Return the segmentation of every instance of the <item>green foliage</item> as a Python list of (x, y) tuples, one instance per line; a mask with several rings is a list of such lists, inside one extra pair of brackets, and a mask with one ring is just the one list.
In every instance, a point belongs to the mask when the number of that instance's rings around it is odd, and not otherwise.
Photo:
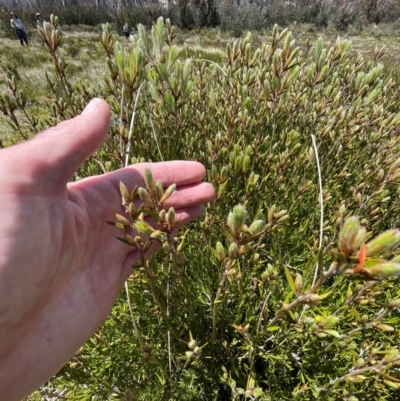
[[(54, 74), (45, 71), (54, 101), (49, 105), (50, 123), (76, 115), (93, 95), (106, 97), (113, 111), (113, 122), (103, 147), (80, 169), (75, 178), (101, 174), (138, 161), (189, 159), (201, 161), (207, 168), (207, 180), (216, 187), (217, 196), (201, 218), (172, 237), (174, 209), (164, 210), (162, 205), (175, 188), (162, 188), (147, 170), (144, 188), (127, 188), (121, 183), (121, 196), (127, 211), (110, 224), (136, 231), (132, 237), (121, 232), (120, 240), (139, 251), (143, 257), (134, 268), (128, 285), (133, 317), (122, 293), (109, 319), (53, 380), (52, 386), (65, 390), (66, 399), (181, 400), (336, 400), (397, 399), (399, 385), (399, 293), (396, 277), (399, 271), (398, 231), (394, 229), (400, 218), (400, 132), (399, 97), (394, 80), (384, 75), (380, 51), (372, 61), (350, 56), (351, 44), (345, 39), (326, 46), (322, 39), (300, 50), (290, 32), (273, 29), (269, 42), (253, 49), (250, 35), (227, 46), (223, 62), (218, 63), (194, 57), (185, 58), (174, 44), (175, 32), (169, 21), (158, 20), (149, 34), (141, 25), (131, 44), (118, 43), (106, 24), (100, 41), (105, 51), (108, 71), (102, 82), (71, 82), (66, 62), (60, 56), (61, 33), (54, 16), (42, 35), (54, 64)], [(18, 133), (27, 137), (38, 131), (12, 77), (9, 82), (10, 92), (0, 95), (0, 108)], [(158, 242), (163, 251), (147, 263), (143, 256), (152, 242)], [(156, 230), (147, 224), (144, 216), (151, 216), (158, 224)], [(16, 109), (26, 112), (25, 119), (14, 119)], [(143, 204), (139, 209), (132, 201), (138, 193)]]
[[(335, 1), (303, 0), (285, 1), (279, 0), (257, 1), (249, 0), (239, 1), (193, 0), (163, 1), (143, 0), (139, 3), (127, 1), (120, 2), (104, 1), (98, 1), (80, 2), (51, 2), (29, 3), (22, 1), (12, 1), (13, 9), (26, 25), (29, 31), (33, 31), (36, 27), (34, 16), (38, 7), (45, 18), (55, 12), (60, 18), (63, 24), (77, 26), (98, 26), (106, 22), (111, 23), (122, 36), (122, 27), (126, 21), (132, 29), (140, 23), (148, 27), (160, 17), (168, 18), (176, 25), (185, 30), (208, 27), (218, 27), (227, 32), (232, 32), (235, 37), (242, 37), (242, 32), (269, 29), (275, 24), (282, 26), (288, 26), (293, 23), (304, 23), (311, 24), (319, 28), (325, 28), (330, 24), (335, 26), (337, 30), (360, 31), (372, 25), (385, 23), (396, 24), (400, 17), (400, 3), (395, 0), (386, 1), (370, 0)], [(0, 35), (11, 38), (14, 34), (7, 21), (2, 20), (0, 24)]]

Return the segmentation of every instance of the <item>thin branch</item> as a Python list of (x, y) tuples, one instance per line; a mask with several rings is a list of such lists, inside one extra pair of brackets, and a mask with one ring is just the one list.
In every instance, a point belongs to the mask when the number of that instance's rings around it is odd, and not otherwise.
[[(317, 263), (316, 263), (314, 275), (312, 283), (312, 288), (317, 280), (318, 272), (321, 270), (322, 266), (323, 257), (322, 256), (323, 229), (324, 223), (323, 196), (322, 177), (316, 142), (315, 137), (312, 133), (311, 137), (315, 155), (317, 167), (318, 175), (319, 190), (320, 212), (320, 227), (319, 246)], [(301, 313), (300, 318), (302, 317), (307, 307), (305, 304)]]
[(320, 264), (322, 257), (322, 253), (323, 231), (324, 221), (323, 198), (323, 194), (322, 177), (319, 159), (318, 155), (318, 151), (316, 143), (315, 136), (311, 134), (312, 141), (315, 154), (318, 173), (318, 177), (320, 197), (320, 231), (319, 246), (318, 259), (313, 280), (312, 287), (315, 283), (318, 273), (322, 267)]
[[(131, 139), (133, 128), (134, 120), (136, 112), (137, 103), (141, 88), (142, 84), (139, 87), (136, 97), (133, 111), (131, 121), (130, 128), (128, 136), (128, 145), (125, 154), (125, 167), (127, 167), (129, 162), (129, 157), (131, 149)], [(141, 338), (140, 333), (133, 314), (133, 310), (129, 292), (128, 281), (125, 281), (125, 288), (127, 296), (127, 300), (134, 329), (138, 338), (139, 343), (141, 343)], [(122, 121), (123, 105), (121, 100), (121, 123)], [(124, 88), (123, 86), (122, 95), (123, 100)]]
[(134, 122), (136, 113), (137, 105), (141, 89), (143, 82), (139, 87), (136, 96), (132, 115), (131, 120), (130, 127), (128, 135), (128, 144), (125, 155), (125, 167), (127, 167), (129, 162), (129, 158), (131, 150), (131, 141), (133, 130)]
[[(148, 113), (151, 126), (155, 142), (160, 156), (161, 161), (164, 161), (160, 148), (157, 137), (154, 127), (152, 118), (150, 113)], [(147, 98), (145, 98), (147, 110), (149, 110), (148, 107)]]
[(133, 325), (135, 332), (138, 338), (139, 343), (142, 344), (140, 333), (136, 322), (133, 313), (132, 305), (131, 303), (129, 289), (128, 285), (128, 281), (125, 281), (125, 287), (127, 298), (129, 309)]

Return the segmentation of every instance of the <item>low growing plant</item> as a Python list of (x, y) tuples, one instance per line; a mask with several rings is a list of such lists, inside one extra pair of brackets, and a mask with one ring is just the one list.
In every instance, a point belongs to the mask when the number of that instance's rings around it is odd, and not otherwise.
[[(53, 380), (51, 385), (67, 399), (174, 400), (396, 400), (399, 393), (399, 318), (400, 294), (396, 280), (400, 273), (398, 220), (400, 216), (400, 131), (399, 96), (397, 87), (379, 62), (383, 51), (377, 51), (373, 61), (350, 55), (351, 42), (342, 39), (326, 47), (321, 39), (302, 49), (297, 47), (291, 33), (274, 28), (270, 40), (253, 50), (250, 36), (228, 45), (223, 63), (184, 56), (174, 44), (174, 27), (160, 19), (148, 33), (141, 25), (131, 44), (118, 43), (106, 24), (101, 39), (109, 72), (102, 81), (71, 84), (66, 63), (57, 54), (62, 39), (54, 17), (41, 33), (54, 63), (55, 73), (45, 72), (54, 94), (48, 124), (76, 115), (94, 94), (108, 99), (114, 116), (109, 134), (102, 148), (78, 171), (76, 178), (105, 173), (131, 163), (172, 159), (199, 159), (207, 167), (207, 178), (216, 188), (217, 196), (200, 220), (176, 232), (174, 210), (164, 210), (163, 204), (175, 187), (163, 188), (147, 169), (144, 188), (127, 188), (121, 183), (121, 201), (126, 210), (110, 223), (122, 229), (119, 239), (144, 254), (154, 241), (163, 249), (155, 258), (134, 265), (128, 285), (129, 303), (122, 292), (109, 319)], [(14, 126), (17, 135), (28, 137), (39, 129), (11, 78), (10, 93), (0, 95), (0, 108)], [(154, 227), (146, 223), (145, 216), (153, 218)], [(16, 109), (23, 113), (15, 122)]]

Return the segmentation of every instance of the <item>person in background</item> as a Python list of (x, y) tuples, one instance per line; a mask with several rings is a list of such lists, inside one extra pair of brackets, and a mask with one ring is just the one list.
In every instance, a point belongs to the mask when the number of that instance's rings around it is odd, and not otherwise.
[(19, 18), (12, 12), (10, 14), (11, 20), (10, 18), (11, 27), (14, 28), (17, 35), (20, 41), (21, 45), (24, 45), (24, 41), (28, 46), (28, 40), (24, 25), (23, 24)]
[(45, 21), (42, 17), (40, 13), (36, 13), (37, 25), (37, 27), (43, 29), (43, 26)]
[(125, 23), (123, 27), (123, 31), (125, 36), (128, 41), (129, 38), (129, 28), (128, 23)]

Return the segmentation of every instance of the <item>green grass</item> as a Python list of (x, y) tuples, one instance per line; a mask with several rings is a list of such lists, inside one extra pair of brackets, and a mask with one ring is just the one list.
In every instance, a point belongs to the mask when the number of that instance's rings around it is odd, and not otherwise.
[[(0, 93), (9, 92), (6, 78), (16, 77), (19, 89), (23, 90), (28, 99), (30, 106), (37, 109), (36, 114), (48, 114), (46, 103), (53, 101), (50, 88), (45, 77), (45, 71), (51, 76), (54, 70), (53, 61), (39, 38), (32, 35), (30, 39), (30, 46), (21, 46), (18, 41), (6, 38), (0, 38), (0, 49), (2, 56), (0, 60)], [(84, 79), (93, 82), (99, 81), (107, 71), (104, 52), (99, 41), (99, 33), (81, 31), (64, 35), (63, 42), (60, 52), (60, 56), (69, 61), (67, 70), (73, 84)], [(5, 115), (0, 114), (0, 137), (5, 145), (14, 143), (12, 130), (6, 121)]]

